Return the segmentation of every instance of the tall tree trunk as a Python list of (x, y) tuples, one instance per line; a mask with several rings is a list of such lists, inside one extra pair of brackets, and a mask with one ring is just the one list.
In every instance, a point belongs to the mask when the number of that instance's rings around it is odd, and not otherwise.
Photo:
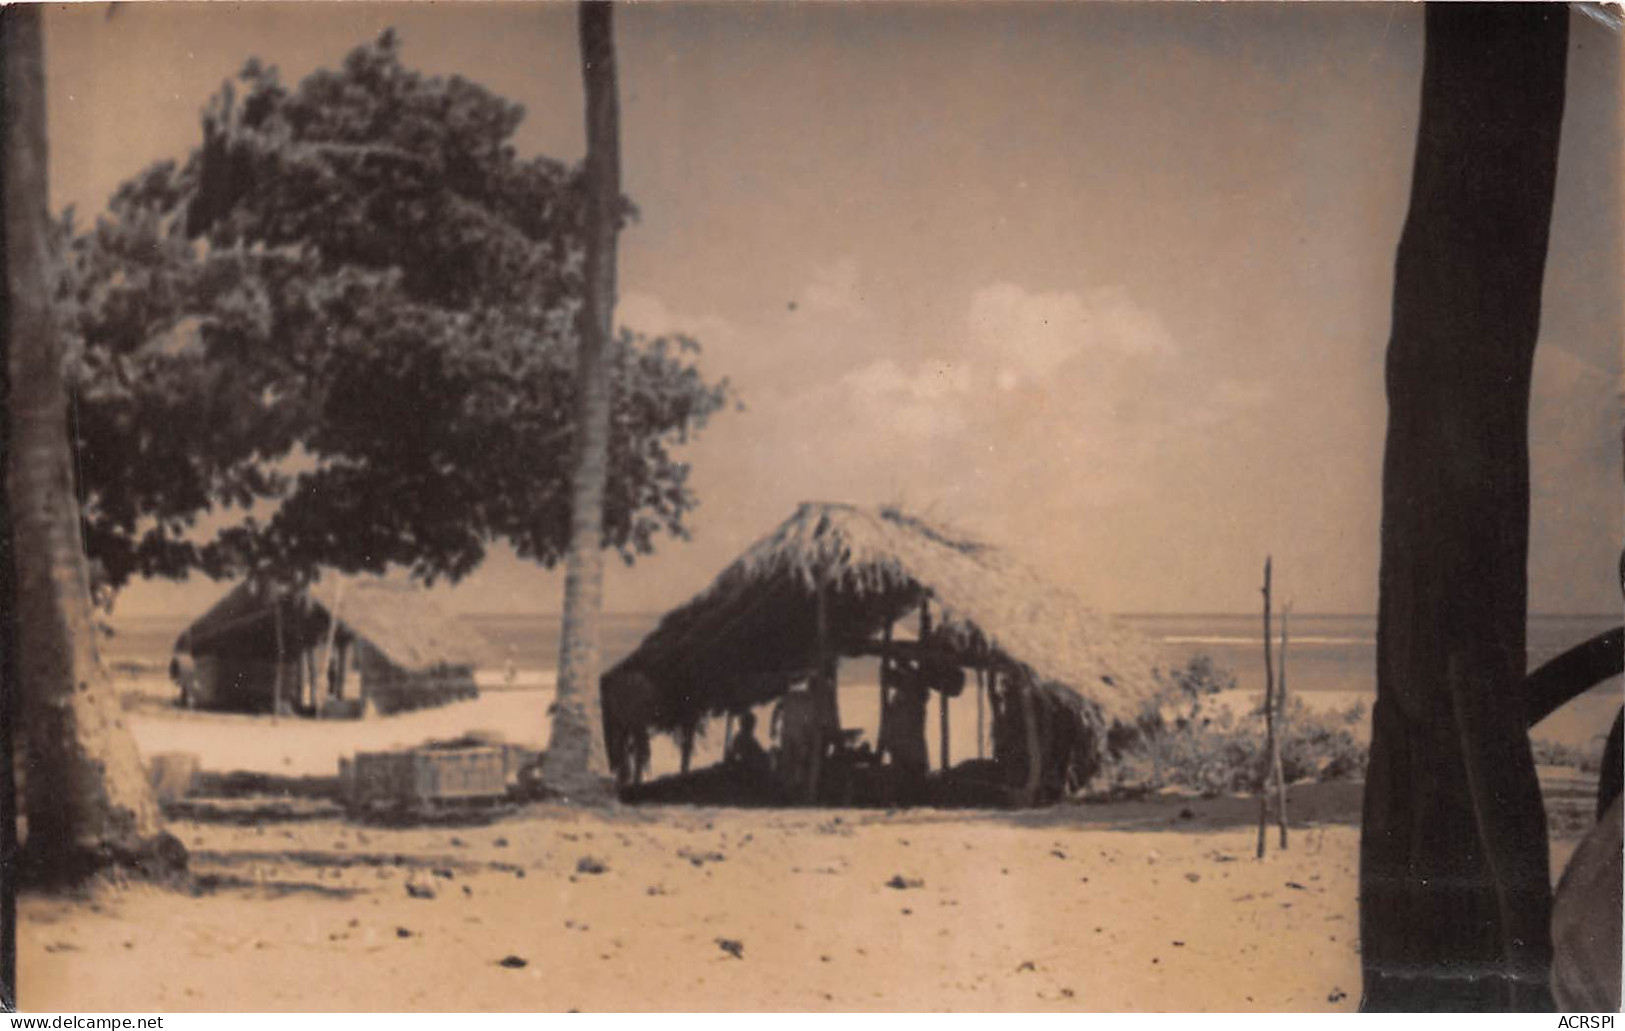
[(543, 781), (568, 796), (601, 791), (608, 773), (606, 753), (599, 735), (600, 620), (602, 605), (602, 527), (610, 426), (610, 393), (608, 357), (616, 300), (616, 245), (620, 214), (619, 120), (611, 4), (594, 0), (579, 6), (579, 32), (586, 100), (587, 147), (586, 174), (588, 200), (584, 303), (580, 319), (580, 350), (577, 373), (576, 454), (573, 483), (571, 537), (567, 563), (560, 663), (551, 733), (543, 770)]
[(47, 162), (40, 8), (21, 4), (4, 12), (5, 164), (5, 215), (10, 441), (6, 470), (15, 574), (15, 636), (27, 749), (26, 789), (28, 867), (52, 878), (73, 878), (112, 862), (157, 871), (184, 862), (184, 848), (162, 831), (160, 813), (111, 682), (99, 659), (77, 500), (74, 493), (61, 355), (50, 308), (50, 250), (47, 207)]
[(1361, 846), (1361, 921), (1365, 1010), (1518, 1010), (1550, 1008), (1550, 893), (1545, 820), (1517, 687), (1526, 668), (1526, 591), (1529, 508), (1528, 408), (1562, 116), (1569, 12), (1561, 5), (1439, 5), (1429, 7), (1418, 144), (1410, 206), (1396, 265), (1394, 312), (1387, 368), (1389, 423), (1384, 466), (1376, 701)]

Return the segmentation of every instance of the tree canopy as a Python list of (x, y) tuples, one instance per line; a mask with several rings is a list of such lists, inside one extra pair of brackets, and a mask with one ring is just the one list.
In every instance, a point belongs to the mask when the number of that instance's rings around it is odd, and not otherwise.
[[(324, 564), (352, 571), (404, 564), (423, 579), (459, 578), (478, 566), (492, 541), (508, 540), (522, 556), (551, 566), (567, 548), (577, 319), (581, 303), (584, 193), (579, 169), (546, 157), (520, 158), (511, 141), (524, 109), (460, 77), (430, 77), (404, 67), (396, 35), (390, 33), (289, 89), (272, 69), (252, 60), (204, 109), (202, 142), (184, 162), (157, 163), (123, 184), (93, 227), (77, 230), (70, 211), (61, 224), (66, 260), (60, 287), (88, 550), (106, 583), (116, 588), (136, 576), (230, 575), (256, 569), (292, 575)], [(706, 379), (687, 336), (651, 338), (623, 329), (611, 343), (612, 434), (603, 541), (629, 561), (652, 550), (661, 533), (682, 536), (697, 500), (674, 450), (732, 398), (727, 382)]]

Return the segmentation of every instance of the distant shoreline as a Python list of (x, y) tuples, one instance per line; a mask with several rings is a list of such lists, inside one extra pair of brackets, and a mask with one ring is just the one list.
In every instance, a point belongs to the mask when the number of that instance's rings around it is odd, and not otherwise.
[[(1251, 619), (1261, 620), (1261, 612), (1172, 612), (1136, 611), (1113, 613), (1116, 618), (1127, 620), (1178, 620), (1182, 621)], [(528, 611), (468, 611), (454, 613), (456, 618), (471, 620), (500, 619), (562, 620), (562, 612)], [(1528, 620), (1576, 620), (1625, 622), (1625, 616), (1617, 612), (1542, 612), (1528, 614)], [(187, 611), (153, 613), (114, 614), (112, 621), (115, 626), (121, 622), (169, 623), (188, 620), (201, 613)], [(1376, 620), (1377, 613), (1345, 612), (1295, 612), (1290, 615), (1293, 620)], [(614, 618), (659, 618), (671, 609), (646, 609), (642, 610), (605, 610), (602, 615)]]

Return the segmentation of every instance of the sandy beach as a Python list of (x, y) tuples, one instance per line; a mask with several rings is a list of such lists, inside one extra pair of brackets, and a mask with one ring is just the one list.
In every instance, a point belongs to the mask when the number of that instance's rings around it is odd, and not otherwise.
[[(1023, 811), (750, 810), (655, 806), (579, 810), (540, 804), (432, 826), (384, 826), (348, 821), (329, 800), (271, 796), (192, 800), (170, 827), (191, 849), (196, 892), (101, 884), (86, 898), (25, 895), (19, 902), (19, 978), (29, 1010), (938, 1010), (1285, 1011), (1354, 1009), (1359, 991), (1356, 896), (1360, 783), (1294, 785), (1290, 849), (1254, 859), (1256, 799), (1178, 796)], [(144, 751), (194, 750), (207, 770), (249, 770), (292, 777), (331, 775), (340, 754), (476, 730), (501, 730), (515, 743), (540, 744), (545, 732), (545, 691), (488, 691), (477, 701), (356, 724), (140, 710), (130, 720)], [(1568, 770), (1544, 772), (1550, 802), (1583, 808), (1590, 781)], [(1574, 848), (1573, 836), (1559, 834), (1553, 848), (1556, 871)]]
[(583, 813), (541, 806), (489, 826), (388, 830), (323, 819), (244, 825), (183, 820), (174, 827), (194, 851), (196, 871), (217, 886), (197, 898), (147, 888), (103, 889), (91, 904), (27, 896), (20, 906), (20, 977), (28, 1009), (121, 1010), (752, 1010), (1347, 1010), (1358, 991), (1352, 786), (1305, 794), (1294, 848), (1255, 862), (1250, 804), (1164, 802), (1026, 813), (638, 810)]

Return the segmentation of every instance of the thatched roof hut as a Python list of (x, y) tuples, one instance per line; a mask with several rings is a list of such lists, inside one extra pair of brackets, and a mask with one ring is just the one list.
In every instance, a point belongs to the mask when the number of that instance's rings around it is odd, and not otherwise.
[[(478, 633), (451, 614), (424, 587), (402, 579), (327, 572), (318, 583), (300, 591), (281, 590), (249, 579), (236, 587), (182, 632), (176, 643), (177, 656), (191, 660), (188, 702), (204, 707), (263, 712), (284, 705), (357, 714), (367, 706), (385, 712), (431, 705), (476, 694), (472, 674), (479, 657)], [(329, 663), (326, 671), (316, 669), (319, 660)]]
[(1102, 614), (992, 545), (891, 508), (868, 508), (843, 504), (805, 503), (782, 525), (748, 549), (704, 591), (665, 617), (639, 647), (605, 675), (607, 680), (633, 671), (647, 678), (661, 692), (654, 727), (669, 730), (698, 717), (736, 711), (772, 700), (818, 660), (818, 595), (823, 591), (826, 648), (839, 655), (877, 654), (877, 640), (890, 625), (928, 600), (934, 620), (932, 646), (960, 667), (994, 669), (1031, 685), (1093, 729), (1097, 752), (1111, 727), (1133, 728), (1155, 707), (1158, 687), (1154, 669), (1169, 665), (1150, 641), (1115, 618)]

